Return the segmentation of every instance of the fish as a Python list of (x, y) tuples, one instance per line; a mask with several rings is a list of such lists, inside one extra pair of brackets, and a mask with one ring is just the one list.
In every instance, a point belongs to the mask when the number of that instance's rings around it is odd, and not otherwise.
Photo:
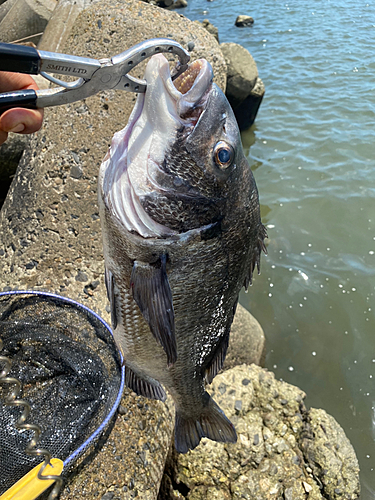
[(267, 232), (261, 222), (258, 192), (253, 175), (243, 151), (238, 126), (232, 110), (224, 94), (214, 82), (212, 66), (203, 58), (190, 63), (187, 70), (172, 81), (169, 63), (163, 55), (157, 54), (150, 59), (145, 70), (146, 92), (138, 96), (126, 127), (114, 135), (110, 148), (100, 167), (98, 182), (99, 209), (102, 228), (106, 286), (110, 306), (113, 335), (124, 357), (126, 385), (137, 394), (148, 398), (165, 401), (167, 390), (174, 400), (176, 414), (175, 423), (175, 448), (180, 454), (194, 449), (203, 437), (220, 442), (235, 443), (237, 438), (234, 426), (207, 392), (206, 387), (221, 369), (227, 352), (230, 331), (241, 288), (250, 284), (255, 266), (259, 267), (261, 251), (266, 251), (264, 240)]

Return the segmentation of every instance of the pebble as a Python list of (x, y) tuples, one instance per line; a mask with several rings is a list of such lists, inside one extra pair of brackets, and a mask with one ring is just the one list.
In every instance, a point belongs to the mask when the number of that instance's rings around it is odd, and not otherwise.
[(313, 489), (311, 485), (303, 481), (302, 484), (304, 488), (306, 493), (310, 493), (312, 490)]
[(127, 413), (127, 409), (122, 405), (121, 404), (118, 408), (118, 413), (121, 415), (125, 415)]
[(82, 282), (86, 282), (88, 281), (88, 277), (87, 274), (81, 271), (79, 271), (76, 276), (75, 279), (77, 281)]
[(106, 492), (101, 498), (101, 500), (112, 500), (114, 496), (114, 493), (112, 492)]

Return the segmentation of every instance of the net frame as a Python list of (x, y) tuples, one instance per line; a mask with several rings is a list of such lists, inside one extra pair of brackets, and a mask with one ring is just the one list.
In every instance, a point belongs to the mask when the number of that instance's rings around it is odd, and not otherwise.
[[(123, 357), (114, 340), (111, 328), (106, 321), (95, 312), (88, 307), (72, 299), (50, 292), (35, 290), (12, 290), (10, 291), (0, 292), (0, 301), (3, 297), (16, 296), (26, 296), (24, 297), (34, 296), (41, 297), (42, 300), (46, 298), (50, 299), (64, 305), (69, 305), (100, 322), (106, 332), (116, 348), (115, 351), (118, 358), (116, 361), (120, 368), (120, 377), (119, 386), (116, 398), (109, 410), (105, 415), (101, 422), (91, 434), (86, 438), (84, 442), (80, 445), (63, 460), (64, 469), (63, 475), (72, 471), (80, 458), (88, 455), (88, 451), (92, 449), (98, 440), (105, 432), (112, 420), (120, 403), (125, 385), (125, 367)], [(45, 456), (45, 463), (42, 468), (41, 472), (48, 463), (50, 456), (48, 450), (42, 450), (43, 452), (47, 451), (47, 456), (43, 453)], [(49, 498), (55, 498), (59, 491), (55, 487)], [(32, 426), (34, 424), (23, 424)]]

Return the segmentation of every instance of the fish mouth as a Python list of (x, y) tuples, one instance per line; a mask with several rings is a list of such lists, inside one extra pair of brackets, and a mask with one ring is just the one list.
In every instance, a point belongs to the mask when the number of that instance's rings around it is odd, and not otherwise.
[(198, 119), (204, 108), (205, 100), (212, 83), (213, 75), (212, 68), (207, 61), (203, 59), (199, 59), (190, 64), (187, 69), (173, 81), (173, 85), (179, 94), (176, 97), (177, 110), (181, 118), (187, 118), (189, 114), (194, 114), (194, 117)]
[(191, 120), (195, 123), (204, 109), (207, 99), (208, 94), (212, 86), (213, 72), (211, 65), (204, 59), (199, 59), (189, 64), (186, 70), (176, 78), (172, 78), (169, 64), (165, 57), (161, 54), (157, 54), (151, 58), (147, 66), (145, 76), (147, 83), (147, 90), (145, 94), (145, 98), (144, 107), (147, 108), (154, 99), (162, 99), (166, 105), (160, 111), (170, 113), (175, 120), (180, 120), (185, 126)]
[(127, 230), (144, 238), (165, 238), (179, 233), (175, 230), (153, 219), (145, 210), (141, 201), (146, 195), (163, 193), (170, 188), (164, 181), (168, 177), (161, 169), (169, 148), (175, 143), (178, 132), (183, 128), (188, 131), (193, 130), (205, 108), (212, 85), (213, 73), (211, 65), (204, 59), (197, 60), (190, 64), (187, 69), (173, 81), (167, 59), (160, 53), (149, 59), (144, 76), (147, 82), (147, 92), (138, 95), (137, 101), (126, 127), (114, 135), (110, 150), (102, 164), (102, 188), (105, 201), (110, 210)]

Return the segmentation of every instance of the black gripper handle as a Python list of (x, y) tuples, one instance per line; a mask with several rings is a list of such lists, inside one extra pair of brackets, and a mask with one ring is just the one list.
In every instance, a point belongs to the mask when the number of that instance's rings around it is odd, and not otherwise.
[(35, 48), (26, 46), (4, 43), (0, 43), (0, 71), (6, 71), (33, 74), (38, 74), (40, 59), (39, 53)]
[(37, 95), (34, 89), (28, 89), (24, 90), (16, 91), (0, 94), (0, 115), (5, 111), (9, 109), (19, 107), (23, 108), (36, 109), (37, 107)]

